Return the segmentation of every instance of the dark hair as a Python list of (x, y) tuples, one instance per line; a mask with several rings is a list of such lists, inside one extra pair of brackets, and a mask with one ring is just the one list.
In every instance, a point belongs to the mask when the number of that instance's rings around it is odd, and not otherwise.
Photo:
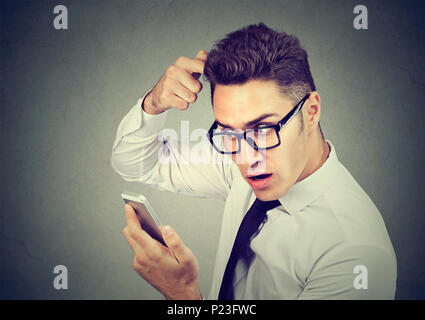
[(250, 25), (226, 35), (224, 39), (217, 42), (209, 53), (204, 69), (204, 76), (210, 83), (212, 101), (216, 84), (226, 85), (235, 84), (243, 84), (250, 80), (275, 80), (284, 94), (296, 103), (310, 92), (316, 90), (313, 78), (311, 74), (306, 52), (301, 46), (298, 39), (294, 36), (272, 30), (263, 23), (255, 25)]

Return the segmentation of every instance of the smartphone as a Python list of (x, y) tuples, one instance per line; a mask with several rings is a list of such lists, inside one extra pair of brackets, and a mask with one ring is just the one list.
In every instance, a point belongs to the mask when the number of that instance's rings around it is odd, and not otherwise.
[(146, 198), (146, 197), (141, 194), (126, 191), (121, 194), (121, 196), (124, 202), (132, 206), (135, 211), (143, 230), (144, 230), (153, 238), (162, 244), (167, 247), (160, 230), (158, 225), (162, 225), (158, 216), (153, 209)]

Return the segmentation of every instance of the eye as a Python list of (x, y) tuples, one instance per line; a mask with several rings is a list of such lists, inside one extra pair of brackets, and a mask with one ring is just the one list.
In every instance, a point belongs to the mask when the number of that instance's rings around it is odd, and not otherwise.
[(259, 134), (265, 134), (269, 133), (272, 128), (268, 127), (260, 127), (262, 126), (255, 128), (255, 131)]

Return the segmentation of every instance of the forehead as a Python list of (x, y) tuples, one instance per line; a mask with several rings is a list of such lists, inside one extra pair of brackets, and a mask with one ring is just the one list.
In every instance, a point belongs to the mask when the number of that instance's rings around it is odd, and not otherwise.
[(240, 85), (216, 85), (213, 100), (214, 114), (217, 121), (227, 124), (235, 128), (242, 128), (243, 124), (264, 114), (269, 113), (276, 113), (284, 116), (291, 108), (291, 103), (290, 98), (281, 93), (280, 89), (274, 80), (251, 80), (244, 84)]

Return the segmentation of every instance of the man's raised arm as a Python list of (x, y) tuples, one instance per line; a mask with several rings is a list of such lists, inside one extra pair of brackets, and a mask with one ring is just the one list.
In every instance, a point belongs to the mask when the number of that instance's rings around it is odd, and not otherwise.
[(181, 152), (181, 142), (175, 139), (163, 139), (159, 134), (165, 122), (167, 111), (172, 108), (184, 110), (197, 100), (197, 95), (202, 89), (202, 85), (198, 79), (203, 72), (204, 65), (207, 58), (207, 52), (201, 49), (194, 59), (186, 57), (179, 57), (166, 71), (151, 91), (138, 101), (122, 120), (118, 128), (116, 138), (112, 148), (111, 165), (120, 176), (127, 181), (137, 182), (148, 184), (161, 190), (167, 190), (195, 196), (220, 198), (225, 199), (230, 188), (232, 178), (231, 161), (226, 162), (222, 155), (214, 152), (209, 144), (200, 142), (196, 149), (196, 154), (199, 161), (193, 161), (191, 152)]

